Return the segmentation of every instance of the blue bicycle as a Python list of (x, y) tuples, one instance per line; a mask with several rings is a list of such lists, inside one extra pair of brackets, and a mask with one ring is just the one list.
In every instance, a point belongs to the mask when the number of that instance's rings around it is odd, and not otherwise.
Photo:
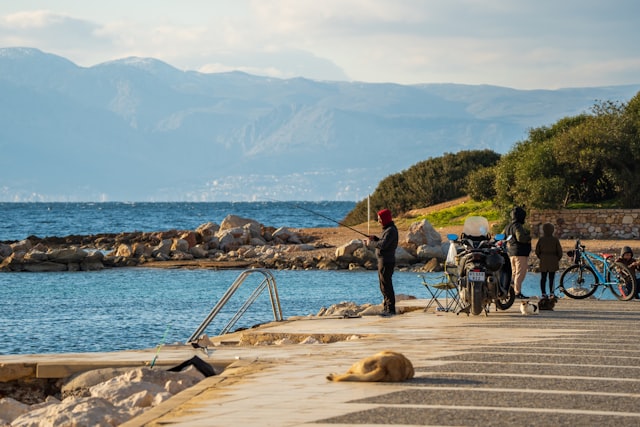
[(576, 299), (584, 299), (594, 294), (599, 286), (607, 287), (617, 299), (626, 301), (630, 300), (635, 296), (637, 283), (634, 275), (624, 264), (614, 261), (615, 257), (611, 255), (597, 254), (586, 251), (584, 245), (577, 239), (575, 249), (566, 253), (574, 259), (574, 264), (567, 268), (561, 275), (559, 289), (568, 297)]

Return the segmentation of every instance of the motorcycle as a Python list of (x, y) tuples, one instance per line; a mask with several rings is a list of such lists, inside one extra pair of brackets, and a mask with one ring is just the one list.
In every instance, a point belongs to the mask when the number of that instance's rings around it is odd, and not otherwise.
[(515, 293), (511, 285), (511, 265), (504, 245), (509, 239), (503, 234), (498, 234), (491, 239), (489, 232), (489, 224), (486, 218), (479, 216), (471, 216), (466, 219), (460, 237), (456, 234), (446, 235), (452, 244), (456, 245), (456, 261), (458, 272), (457, 284), (461, 303), (461, 307), (457, 313), (464, 312), (468, 314), (479, 315), (483, 310), (487, 316), (492, 303), (500, 310), (507, 310), (512, 306), (515, 300)]

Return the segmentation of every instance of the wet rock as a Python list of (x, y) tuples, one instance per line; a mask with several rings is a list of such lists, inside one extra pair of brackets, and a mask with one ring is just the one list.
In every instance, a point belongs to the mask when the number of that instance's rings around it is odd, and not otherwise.
[(11, 246), (7, 244), (3, 243), (0, 243), (0, 258), (5, 258), (12, 254), (13, 252), (13, 250)]
[(208, 256), (208, 249), (207, 249), (202, 245), (197, 245), (189, 249), (189, 252), (194, 258), (199, 259), (207, 258)]
[(175, 253), (176, 252), (188, 252), (190, 247), (188, 241), (184, 239), (177, 239), (173, 241), (171, 248), (171, 252)]
[(49, 261), (37, 263), (27, 263), (23, 264), (21, 269), (15, 271), (40, 272), (57, 272), (68, 271), (68, 265), (58, 263)]
[(56, 249), (48, 251), (48, 256), (49, 260), (53, 262), (63, 263), (78, 263), (82, 261), (87, 257), (88, 253), (86, 250), (75, 247), (70, 248)]

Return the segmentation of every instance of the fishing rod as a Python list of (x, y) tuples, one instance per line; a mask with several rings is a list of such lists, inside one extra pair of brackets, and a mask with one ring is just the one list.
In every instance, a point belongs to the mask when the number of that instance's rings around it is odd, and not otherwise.
[[(294, 207), (306, 211), (315, 215), (323, 218), (335, 223), (339, 225), (347, 228), (355, 232), (368, 238), (371, 236), (354, 228), (345, 224), (334, 219), (312, 210), (298, 205), (299, 204), (294, 204)], [(283, 202), (271, 199), (270, 201), (278, 202), (282, 203)]]

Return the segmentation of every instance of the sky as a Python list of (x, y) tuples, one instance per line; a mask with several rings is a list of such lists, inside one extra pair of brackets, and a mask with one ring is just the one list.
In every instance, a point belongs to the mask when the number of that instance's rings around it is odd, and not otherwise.
[(636, 0), (258, 0), (21, 0), (0, 2), (0, 47), (31, 47), (64, 57), (83, 67), (132, 56), (156, 58), (180, 69), (207, 72), (243, 71), (252, 74), (283, 78), (303, 77), (315, 80), (381, 82), (405, 84), (435, 83), (486, 84), (522, 89), (548, 89), (620, 85), (640, 83), (640, 2)]

